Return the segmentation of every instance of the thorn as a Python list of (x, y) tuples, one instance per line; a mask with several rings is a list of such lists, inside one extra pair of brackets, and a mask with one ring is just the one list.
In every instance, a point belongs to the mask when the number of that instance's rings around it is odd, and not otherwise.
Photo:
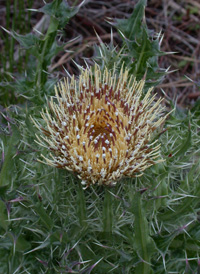
[(64, 66), (65, 65), (62, 66), (68, 77), (71, 79), (73, 77), (71, 75)]

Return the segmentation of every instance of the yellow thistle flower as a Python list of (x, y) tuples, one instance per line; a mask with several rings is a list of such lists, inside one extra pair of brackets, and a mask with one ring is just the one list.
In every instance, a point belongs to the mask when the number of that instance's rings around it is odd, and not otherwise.
[(92, 68), (83, 70), (76, 81), (73, 75), (70, 81), (68, 79), (61, 82), (55, 87), (56, 103), (53, 96), (49, 103), (49, 110), (42, 111), (41, 115), (46, 124), (45, 128), (37, 121), (33, 121), (42, 134), (37, 137), (39, 144), (51, 150), (49, 159), (42, 155), (48, 165), (64, 169), (75, 172), (82, 182), (85, 187), (95, 183), (107, 185), (113, 185), (121, 178), (125, 176), (132, 177), (139, 175), (147, 168), (163, 160), (159, 158), (159, 151), (160, 145), (155, 142), (151, 143), (152, 133), (163, 123), (167, 115), (162, 117), (163, 108), (161, 104), (162, 98), (154, 102), (155, 96), (151, 96), (152, 89), (149, 89), (146, 95), (141, 99), (143, 89), (145, 82), (144, 80), (137, 82), (132, 77), (128, 78), (128, 70), (122, 68), (119, 75), (107, 69), (102, 73), (99, 67), (96, 65), (92, 73)]

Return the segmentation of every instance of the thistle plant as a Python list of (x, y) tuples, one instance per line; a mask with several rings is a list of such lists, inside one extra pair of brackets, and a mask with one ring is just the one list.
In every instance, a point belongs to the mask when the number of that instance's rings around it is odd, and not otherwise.
[(200, 174), (199, 147), (199, 106), (198, 102), (191, 110), (181, 110), (172, 102), (166, 106), (166, 101), (156, 95), (152, 88), (161, 81), (168, 70), (158, 67), (158, 57), (164, 54), (160, 49), (160, 35), (153, 35), (147, 28), (144, 15), (146, 1), (140, 0), (129, 18), (112, 22), (113, 26), (117, 29), (122, 40), (122, 47), (114, 47), (112, 42), (108, 45), (100, 41), (100, 45), (95, 47), (97, 55), (93, 57), (94, 65), (86, 68), (80, 68), (80, 74), (60, 81), (56, 78), (55, 95), (53, 89), (55, 79), (47, 70), (53, 56), (65, 46), (56, 44), (58, 33), (76, 12), (81, 12), (81, 6), (71, 7), (64, 1), (53, 1), (39, 10), (50, 17), (50, 24), (46, 34), (36, 37), (33, 33), (23, 36), (10, 32), (13, 37), (17, 39), (31, 57), (26, 67), (30, 74), (26, 80), (22, 77), (15, 85), (17, 94), (25, 99), (17, 105), (12, 105), (2, 110), (1, 129), (1, 147), (2, 155), (0, 181), (0, 273), (18, 274), (25, 273), (98, 273), (156, 274), (175, 273), (200, 273), (199, 248), (199, 203), (200, 191), (199, 178)]
[(166, 116), (162, 117), (163, 108), (161, 104), (162, 98), (153, 103), (155, 95), (150, 99), (152, 89), (141, 99), (143, 89), (145, 81), (136, 82), (131, 76), (128, 80), (128, 70), (122, 68), (118, 78), (114, 70), (109, 72), (106, 68), (102, 74), (99, 67), (95, 65), (94, 76), (91, 68), (82, 71), (77, 82), (72, 76), (71, 82), (67, 81), (59, 83), (55, 89), (57, 102), (55, 104), (53, 96), (49, 104), (51, 110), (42, 113), (42, 117), (46, 124), (44, 127), (36, 122), (34, 123), (44, 135), (37, 136), (39, 144), (44, 147), (49, 148), (52, 153), (50, 160), (43, 156), (49, 165), (75, 172), (82, 181), (81, 183), (88, 186), (95, 183), (107, 185), (113, 185), (124, 176), (131, 177), (135, 174), (140, 173), (153, 164), (161, 162), (159, 158), (159, 149), (160, 145), (156, 145), (157, 140), (150, 144), (153, 133), (164, 121)]

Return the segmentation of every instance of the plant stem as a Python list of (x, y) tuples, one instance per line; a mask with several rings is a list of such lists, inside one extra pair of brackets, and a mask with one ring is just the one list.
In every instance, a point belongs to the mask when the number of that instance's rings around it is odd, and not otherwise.
[(51, 48), (54, 41), (57, 33), (56, 29), (55, 31), (51, 31), (52, 25), (54, 24), (54, 20), (51, 16), (49, 27), (43, 41), (45, 42), (42, 45), (42, 51), (40, 57), (38, 61), (38, 65), (37, 65), (35, 81), (36, 87), (36, 93), (39, 99), (41, 99), (40, 91), (41, 91), (43, 87), (46, 82), (47, 78), (47, 71), (48, 61), (44, 59), (47, 54), (47, 50), (48, 52)]
[(112, 195), (109, 190), (105, 187), (104, 205), (103, 206), (103, 232), (110, 235), (112, 233), (113, 219), (113, 211), (112, 202), (113, 198)]
[(149, 235), (149, 225), (146, 217), (146, 213), (143, 206), (142, 202), (141, 195), (138, 191), (134, 196), (133, 201), (133, 212), (135, 216), (135, 244), (136, 244), (139, 255), (142, 260), (137, 266), (135, 272), (135, 274), (150, 274), (151, 272), (151, 265), (150, 267), (151, 260), (151, 256), (154, 250), (154, 245), (153, 241)]
[(79, 181), (78, 185), (79, 184), (77, 191), (77, 213), (79, 221), (79, 224), (81, 228), (85, 227), (86, 225), (86, 218), (87, 220), (86, 213), (86, 209), (85, 194), (82, 187), (81, 183)]

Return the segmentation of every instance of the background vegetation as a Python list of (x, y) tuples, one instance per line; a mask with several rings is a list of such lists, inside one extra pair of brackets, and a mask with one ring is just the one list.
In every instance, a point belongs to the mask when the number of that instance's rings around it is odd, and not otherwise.
[[(144, 20), (144, 7), (147, 1), (141, 0), (136, 7), (136, 1), (101, 1), (69, 2), (57, 0), (44, 5), (39, 1), (8, 0), (0, 3), (0, 9), (4, 15), (1, 19), (1, 72), (0, 76), (1, 134), (0, 215), (0, 273), (7, 273), (128, 273), (200, 273), (200, 261), (199, 257), (200, 243), (200, 185), (199, 181), (200, 165), (200, 139), (199, 126), (200, 105), (198, 100), (199, 92), (199, 6), (198, 1), (148, 1), (145, 12), (147, 25)], [(94, 187), (83, 191), (78, 180), (71, 174), (41, 164), (36, 161), (41, 152), (34, 140), (37, 131), (30, 120), (30, 115), (39, 119), (41, 110), (46, 104), (46, 98), (54, 94), (53, 85), (61, 78), (70, 74), (79, 74), (79, 66), (93, 65), (94, 60), (102, 67), (112, 67), (115, 62), (119, 68), (123, 61), (139, 80), (146, 72), (147, 86), (155, 86), (159, 96), (164, 96), (167, 110), (175, 108), (158, 137), (162, 145), (162, 156), (166, 161), (147, 170), (142, 177), (135, 179), (124, 179), (114, 188)]]

